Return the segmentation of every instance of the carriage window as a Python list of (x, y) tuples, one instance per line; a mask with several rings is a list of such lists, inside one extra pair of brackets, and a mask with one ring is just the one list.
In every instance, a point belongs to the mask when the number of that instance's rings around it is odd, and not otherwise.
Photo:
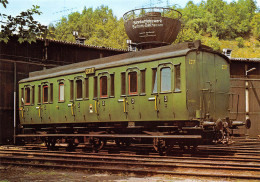
[(141, 70), (141, 93), (145, 93), (145, 70)]
[(25, 104), (28, 105), (30, 104), (30, 89), (31, 88), (27, 87), (25, 89)]
[(114, 74), (111, 74), (110, 77), (110, 96), (115, 96), (114, 91)]
[(74, 100), (73, 95), (74, 97), (74, 81), (72, 80), (70, 80), (70, 101), (73, 101)]
[(97, 89), (98, 91), (97, 86), (97, 77), (94, 77), (94, 98), (97, 98)]
[(125, 72), (121, 73), (121, 95), (126, 95), (126, 91), (125, 78), (125, 73), (123, 73)]
[(129, 82), (129, 94), (131, 95), (136, 94), (138, 93), (137, 89), (138, 89), (137, 72), (131, 72), (128, 74)]
[(152, 69), (152, 93), (157, 93), (157, 68), (153, 68), (155, 69)]
[(89, 79), (87, 78), (85, 78), (85, 98), (89, 98)]
[(180, 66), (181, 65), (176, 65), (174, 66), (175, 70), (174, 69), (175, 73), (175, 86), (174, 84), (175, 88), (175, 91), (180, 91), (181, 81)]
[(82, 99), (83, 98), (82, 95), (82, 80), (76, 80), (76, 99)]
[(50, 103), (53, 103), (53, 83), (50, 83)]
[(24, 105), (24, 88), (21, 88), (21, 105)]
[(32, 105), (34, 105), (35, 101), (35, 86), (32, 86)]
[(44, 85), (43, 88), (43, 103), (48, 103), (48, 85)]
[(167, 68), (162, 68), (161, 71), (161, 92), (164, 92), (171, 91), (171, 68), (169, 67), (165, 67)]
[(100, 79), (100, 97), (103, 98), (108, 96), (107, 81), (107, 76), (101, 76)]
[(38, 104), (41, 104), (41, 85), (38, 85)]
[(59, 100), (57, 101), (61, 102), (64, 102), (64, 83), (59, 83)]

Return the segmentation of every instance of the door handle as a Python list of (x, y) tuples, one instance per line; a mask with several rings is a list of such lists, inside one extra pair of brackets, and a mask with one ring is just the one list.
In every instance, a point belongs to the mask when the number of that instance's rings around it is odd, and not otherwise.
[(158, 111), (157, 102), (157, 96), (155, 96), (155, 110)]
[(158, 111), (157, 100), (158, 97), (156, 96), (154, 97), (152, 97), (148, 98), (148, 101), (154, 101), (154, 110), (157, 111)]
[(95, 113), (99, 114), (98, 113), (98, 110), (97, 105), (98, 107), (99, 103), (96, 99), (95, 102)]
[(73, 111), (74, 104), (72, 103), (67, 105), (69, 106), (67, 107), (71, 107), (71, 114), (74, 115), (74, 109)]
[(40, 118), (41, 114), (41, 106), (39, 106), (35, 108), (38, 109), (38, 114)]
[(123, 99), (124, 109), (124, 113), (128, 112), (126, 110), (126, 106), (128, 103), (127, 99)]
[(24, 116), (24, 108), (22, 106), (19, 110), (21, 111), (22, 119)]

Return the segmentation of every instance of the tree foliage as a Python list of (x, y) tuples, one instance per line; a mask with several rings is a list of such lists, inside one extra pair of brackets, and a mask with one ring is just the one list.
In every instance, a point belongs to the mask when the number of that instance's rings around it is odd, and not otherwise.
[(75, 42), (75, 37), (73, 37), (73, 31), (77, 31), (79, 33), (79, 37), (83, 37), (86, 38), (86, 44), (99, 46), (103, 46), (117, 48), (126, 48), (126, 42), (127, 36), (124, 29), (124, 23), (122, 18), (118, 20), (113, 14), (112, 10), (105, 6), (101, 6), (96, 9), (88, 8), (85, 7), (82, 13), (76, 12), (72, 13), (67, 17), (63, 17), (60, 22), (55, 25), (55, 29), (54, 33), (56, 39), (66, 41)]
[[(208, 37), (207, 43), (212, 46), (217, 50), (220, 48), (219, 43), (219, 39), (235, 39), (239, 37), (245, 38), (253, 36), (260, 41), (260, 14), (257, 8), (255, 0), (240, 0), (229, 3), (223, 0), (208, 0), (206, 1), (202, 1), (198, 4), (195, 4), (190, 0), (185, 7), (176, 9), (182, 13), (182, 29), (177, 38), (176, 42), (182, 42), (193, 41), (199, 39), (203, 39), (203, 37)], [(112, 10), (105, 6), (101, 6), (96, 9), (85, 7), (81, 13), (78, 12), (72, 13), (67, 17), (63, 17), (59, 23), (52, 27), (55, 35), (55, 39), (67, 41), (75, 42), (75, 38), (72, 33), (74, 31), (78, 31), (80, 36), (86, 38), (86, 44), (118, 48), (126, 48), (126, 42), (127, 36), (124, 29), (124, 23), (122, 19), (118, 19), (113, 14)], [(175, 18), (174, 14), (171, 18)]]
[[(36, 37), (41, 37), (45, 38), (48, 33), (48, 28), (37, 21), (34, 20), (33, 16), (36, 15), (40, 15), (41, 13), (39, 10), (39, 6), (33, 6), (33, 8), (21, 12), (20, 15), (13, 17), (13, 16), (0, 13), (0, 17), (1, 19), (0, 23), (1, 27), (0, 36), (0, 41), (4, 41), (7, 42), (10, 36), (16, 35), (19, 37), (18, 41), (21, 42), (26, 41), (31, 42), (36, 40)], [(2, 4), (4, 8), (6, 8), (9, 1), (5, 0), (0, 0), (0, 4)]]
[(192, 1), (188, 2), (184, 9), (180, 9), (183, 15), (183, 22), (187, 28), (191, 29), (198, 33), (202, 35), (215, 36), (219, 37), (221, 39), (228, 39), (232, 38), (233, 39), (237, 37), (245, 37), (251, 34), (251, 30), (259, 24), (256, 20), (254, 24), (250, 23), (255, 16), (257, 8), (255, 0), (239, 0), (236, 2), (234, 1), (229, 4), (222, 0), (206, 0), (208, 1), (203, 1), (199, 4), (195, 5)]

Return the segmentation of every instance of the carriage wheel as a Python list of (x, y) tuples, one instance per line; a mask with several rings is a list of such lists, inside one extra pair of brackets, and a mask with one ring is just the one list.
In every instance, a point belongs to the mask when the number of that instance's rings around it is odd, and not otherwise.
[(106, 143), (106, 139), (103, 139), (94, 137), (90, 137), (90, 138), (89, 142), (92, 148), (92, 151), (96, 153), (104, 147)]
[(129, 138), (125, 138), (121, 139), (115, 139), (115, 142), (118, 147), (126, 147), (130, 146), (131, 143)]
[(66, 150), (72, 152), (70, 151), (75, 151), (76, 147), (79, 145), (77, 144), (79, 143), (75, 142), (75, 138), (73, 137), (71, 138), (66, 138), (66, 143), (68, 143), (68, 145), (66, 149)]
[(155, 150), (159, 153), (159, 155), (163, 156), (169, 154), (172, 148), (173, 148), (173, 144), (167, 144), (166, 140), (165, 139), (155, 138), (153, 140), (153, 146)]
[(46, 148), (47, 146), (47, 150), (56, 150), (57, 148), (55, 146), (56, 142), (56, 138), (52, 137), (47, 137), (42, 140), (44, 141)]

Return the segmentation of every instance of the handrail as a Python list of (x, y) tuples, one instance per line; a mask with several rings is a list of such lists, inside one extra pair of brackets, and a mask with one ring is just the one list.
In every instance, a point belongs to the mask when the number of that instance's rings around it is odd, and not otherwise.
[[(168, 11), (172, 11), (177, 12), (178, 16), (178, 20), (182, 17), (182, 13), (177, 10), (175, 10), (171, 8), (155, 7), (151, 7), (147, 8), (142, 8), (131, 10), (125, 13), (123, 16), (124, 21), (126, 21), (130, 19), (133, 19), (143, 17), (148, 15), (145, 13), (152, 12), (156, 12), (154, 13), (158, 12), (163, 14), (160, 15), (163, 17), (165, 17), (165, 13), (163, 12)], [(140, 11), (140, 13), (137, 12)], [(151, 11), (146, 11), (149, 10)]]

